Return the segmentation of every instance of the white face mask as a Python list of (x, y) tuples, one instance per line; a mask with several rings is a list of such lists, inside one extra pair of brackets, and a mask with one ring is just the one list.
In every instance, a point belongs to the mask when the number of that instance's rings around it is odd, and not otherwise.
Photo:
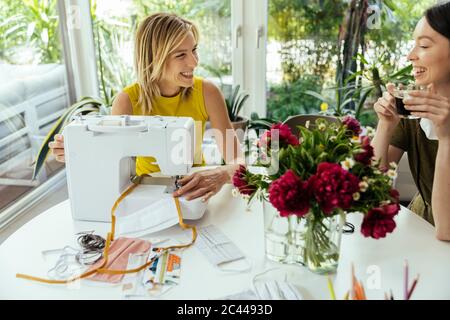
[[(178, 215), (174, 199), (170, 196), (168, 196), (130, 214), (124, 216), (120, 214), (116, 216), (116, 232), (119, 236), (123, 235), (139, 237), (159, 231), (163, 230), (179, 223)], [(184, 199), (183, 197), (179, 197), (183, 219), (200, 219), (206, 211), (207, 202), (202, 202), (200, 198), (189, 201)]]
[[(213, 225), (209, 225), (198, 229), (198, 236), (195, 245), (213, 266), (224, 272), (246, 272), (251, 269), (251, 265), (242, 252), (222, 231)], [(245, 258), (246, 266), (239, 268), (231, 268), (229, 267), (225, 268), (225, 264), (240, 260)]]
[(438, 138), (436, 135), (433, 122), (430, 120), (425, 118), (421, 118), (420, 123), (420, 125), (426, 136), (429, 140), (438, 140)]

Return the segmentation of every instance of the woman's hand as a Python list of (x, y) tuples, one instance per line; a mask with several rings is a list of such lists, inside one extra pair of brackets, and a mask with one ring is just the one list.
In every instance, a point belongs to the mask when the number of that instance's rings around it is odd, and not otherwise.
[(53, 155), (55, 155), (55, 159), (60, 162), (65, 162), (65, 161), (64, 138), (62, 134), (56, 134), (55, 137), (54, 141), (50, 142), (48, 146), (51, 150)]
[(432, 83), (428, 88), (428, 91), (411, 91), (408, 98), (404, 100), (406, 109), (411, 111), (412, 115), (431, 120), (435, 127), (436, 135), (440, 141), (445, 140), (450, 142), (450, 102), (448, 98), (437, 94), (437, 93)]
[(400, 118), (396, 110), (395, 99), (393, 95), (392, 95), (395, 89), (395, 84), (389, 83), (386, 87), (388, 92), (384, 92), (382, 98), (381, 96), (374, 105), (374, 109), (380, 121), (381, 122), (386, 125), (390, 128), (395, 128), (399, 122)]
[(212, 196), (219, 192), (223, 185), (231, 181), (231, 172), (234, 167), (230, 169), (230, 165), (208, 170), (198, 171), (177, 181), (183, 186), (174, 193), (174, 196), (184, 196), (188, 200), (192, 200), (201, 197), (203, 202), (205, 202)]

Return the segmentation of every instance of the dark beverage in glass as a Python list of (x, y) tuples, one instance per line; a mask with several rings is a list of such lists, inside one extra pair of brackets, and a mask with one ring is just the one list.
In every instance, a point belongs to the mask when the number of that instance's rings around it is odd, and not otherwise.
[(411, 115), (411, 111), (405, 109), (405, 106), (403, 100), (404, 99), (408, 97), (408, 93), (409, 91), (418, 90), (426, 90), (421, 86), (420, 86), (412, 84), (406, 86), (401, 84), (394, 90), (393, 95), (395, 99), (396, 110), (398, 114), (401, 118), (410, 119), (418, 119), (419, 117)]
[(405, 106), (403, 101), (404, 97), (404, 93), (400, 91), (395, 93), (394, 94), (395, 100), (396, 110), (400, 117), (401, 116), (406, 117), (411, 115), (411, 113), (409, 110), (405, 109)]

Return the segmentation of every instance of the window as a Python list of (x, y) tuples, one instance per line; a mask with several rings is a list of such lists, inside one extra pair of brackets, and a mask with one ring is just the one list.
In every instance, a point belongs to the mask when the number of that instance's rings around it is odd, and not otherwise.
[[(365, 125), (376, 125), (376, 116), (372, 109), (373, 104), (380, 93), (379, 87), (373, 88), (376, 80), (380, 80), (384, 83), (391, 80), (390, 75), (408, 65), (406, 58), (415, 25), (422, 15), (425, 8), (435, 3), (433, 0), (414, 2), (406, 0), (392, 2), (388, 1), (348, 0), (312, 1), (268, 0), (268, 33), (266, 62), (267, 100), (267, 115), (280, 121), (285, 120), (289, 115), (316, 113), (329, 107), (328, 113), (336, 110), (353, 112)], [(362, 28), (361, 21), (366, 21), (367, 28)], [(363, 94), (370, 89), (367, 97)], [(355, 42), (357, 46), (347, 46)], [(403, 76), (409, 76), (406, 71)], [(351, 79), (355, 72), (357, 76)], [(381, 79), (375, 79), (379, 75)]]
[(59, 35), (59, 19), (57, 11), (57, 0), (41, 1), (24, 1), (19, 3), (12, 0), (5, 0), (0, 3), (0, 149), (0, 220), (2, 210), (24, 195), (37, 187), (61, 169), (62, 165), (50, 158), (41, 172), (38, 176), (37, 181), (32, 181), (33, 161), (45, 136), (54, 123), (69, 104), (66, 70), (63, 59), (61, 42)]

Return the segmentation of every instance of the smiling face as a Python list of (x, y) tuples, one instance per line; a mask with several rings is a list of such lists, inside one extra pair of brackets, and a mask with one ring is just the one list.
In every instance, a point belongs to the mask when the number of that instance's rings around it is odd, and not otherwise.
[(188, 32), (186, 36), (179, 46), (175, 48), (173, 52), (169, 54), (164, 67), (164, 70), (161, 76), (159, 83), (160, 88), (163, 95), (167, 95), (167, 93), (177, 94), (181, 88), (185, 88), (192, 87), (194, 83), (193, 73), (198, 64), (197, 43), (192, 32)]
[(413, 64), (413, 72), (417, 85), (426, 85), (434, 83), (436, 87), (448, 87), (450, 83), (450, 41), (432, 28), (424, 16), (418, 23), (414, 32), (414, 36), (415, 44), (407, 59)]

